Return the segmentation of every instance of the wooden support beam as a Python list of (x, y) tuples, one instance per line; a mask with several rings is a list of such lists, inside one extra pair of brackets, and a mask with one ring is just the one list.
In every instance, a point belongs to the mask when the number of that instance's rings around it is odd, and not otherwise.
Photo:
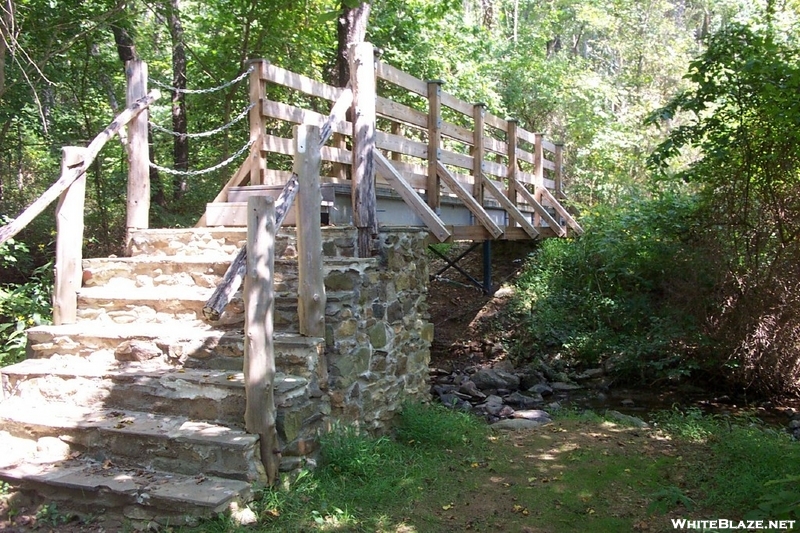
[(91, 141), (85, 152), (83, 162), (78, 166), (69, 168), (67, 172), (62, 174), (54, 184), (9, 224), (0, 228), (0, 244), (15, 236), (20, 231), (66, 190), (72, 183), (83, 175), (94, 160), (104, 145), (124, 126), (134, 117), (138, 115), (160, 96), (159, 91), (153, 91), (146, 96), (138, 100), (119, 115), (115, 119), (108, 127)]
[(534, 239), (538, 237), (539, 233), (519, 210), (516, 206), (512, 204), (499, 188), (487, 177), (482, 174), (483, 183), (485, 188), (498, 202), (501, 206), (522, 228), (530, 237)]
[(473, 178), (473, 196), (480, 205), (483, 205), (484, 195), (481, 177), (484, 171), (485, 143), (485, 120), (484, 120), (486, 104), (482, 103), (476, 103), (473, 108), (473, 119), (474, 123), (473, 136), (473, 148), (472, 150), (473, 164), (472, 174)]
[(353, 152), (352, 185), (351, 189), (353, 213), (353, 223), (358, 231), (358, 257), (368, 257), (372, 255), (372, 238), (378, 233), (377, 212), (377, 202), (375, 194), (375, 168), (374, 164), (376, 117), (376, 90), (373, 47), (371, 43), (359, 43), (351, 46), (349, 52), (351, 83), (353, 94)]
[(442, 80), (432, 80), (427, 82), (429, 107), (428, 118), (428, 179), (426, 192), (428, 204), (437, 214), (440, 208), (440, 188), (437, 167), (437, 163), (440, 159), (441, 145), (441, 131), (442, 127), (441, 110), (441, 106)]
[[(518, 126), (518, 121), (515, 119), (508, 119), (507, 142), (507, 156), (508, 160), (507, 165), (507, 185), (506, 194), (510, 203), (516, 207), (518, 203), (516, 196), (517, 187), (518, 157), (518, 138), (517, 134)], [(514, 227), (516, 223), (513, 217), (509, 217), (509, 227)]]
[(298, 175), (299, 186), (297, 202), (297, 228), (298, 274), (299, 279), (298, 298), (299, 330), (302, 335), (316, 337), (325, 337), (325, 315), (326, 299), (322, 251), (322, 237), (319, 214), (322, 199), (320, 187), (320, 175), (321, 161), (319, 148), (320, 138), (320, 129), (314, 126), (295, 126), (294, 131), (295, 158), (293, 172)]
[(536, 214), (538, 214), (559, 237), (566, 237), (566, 231), (550, 214), (538, 200), (526, 189), (522, 183), (517, 183), (517, 191), (524, 201), (533, 207)]
[[(230, 188), (239, 186), (244, 183), (249, 176), (254, 164), (257, 164), (258, 154), (261, 150), (262, 141), (260, 140), (251, 146), (249, 155), (222, 189), (217, 195), (211, 203), (217, 203), (226, 202)], [(206, 213), (204, 213), (195, 225), (195, 227), (206, 227), (207, 223)]]
[[(148, 113), (146, 108), (141, 113), (137, 113), (128, 123), (128, 159), (129, 165), (127, 189), (127, 212), (126, 225), (127, 229), (145, 229), (149, 227), (150, 191), (148, 129)], [(127, 83), (126, 98), (126, 106), (130, 107), (136, 102), (147, 95), (148, 68), (146, 63), (137, 59), (126, 61), (125, 70)]]
[[(75, 323), (77, 316), (77, 293), (82, 283), (82, 252), (84, 229), (84, 214), (86, 179), (84, 173), (62, 193), (56, 208), (56, 252), (54, 272), (53, 311), (53, 324), (58, 325)], [(82, 163), (87, 149), (76, 147), (63, 147), (62, 152), (62, 174), (67, 174), (70, 168)]]
[[(263, 59), (254, 59), (246, 62), (245, 67), (254, 67), (249, 77), (249, 94), (250, 102), (256, 104), (249, 112), (250, 139), (256, 146), (266, 132), (262, 109), (266, 94), (266, 83), (264, 79), (266, 75), (267, 61)], [(250, 185), (259, 185), (264, 183), (267, 165), (266, 156), (259, 150), (249, 154), (252, 160), (250, 168)]]
[(481, 205), (470, 194), (452, 174), (448, 170), (441, 162), (437, 162), (437, 168), (439, 177), (444, 181), (446, 186), (459, 198), (475, 217), (489, 232), (495, 239), (502, 235), (503, 231), (491, 218)]
[(562, 204), (546, 189), (542, 188), (542, 195), (554, 208), (559, 215), (564, 218), (568, 226), (572, 228), (579, 235), (584, 233), (584, 231), (577, 221), (573, 218)]
[(555, 195), (557, 198), (561, 198), (563, 194), (563, 149), (564, 145), (561, 143), (556, 143), (555, 146), (554, 157), (555, 191)]
[(434, 236), (441, 242), (447, 241), (451, 234), (436, 214), (423, 200), (386, 158), (381, 152), (375, 151), (375, 161), (377, 170), (391, 187), (402, 197), (405, 202), (423, 221)]
[[(543, 165), (544, 161), (543, 140), (543, 133), (534, 133), (534, 140), (534, 197), (537, 202), (541, 204), (542, 200), (542, 190), (545, 190)], [(541, 226), (541, 221), (537, 212), (534, 216), (534, 226)]]
[(274, 280), (274, 245), (276, 232), (274, 199), (264, 196), (256, 196), (248, 198), (247, 265), (244, 285), (245, 323), (244, 377), (246, 394), (245, 425), (247, 432), (259, 435), (261, 460), (266, 472), (268, 484), (272, 486), (278, 482), (280, 454), (276, 425), (276, 417), (274, 399), (274, 381), (276, 370), (273, 340)]

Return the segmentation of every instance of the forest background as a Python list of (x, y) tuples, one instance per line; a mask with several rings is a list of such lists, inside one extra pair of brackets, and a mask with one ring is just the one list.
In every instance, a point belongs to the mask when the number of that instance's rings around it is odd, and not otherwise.
[[(149, 64), (150, 76), (174, 87), (202, 88), (222, 85), (243, 73), (245, 59), (264, 58), (284, 68), (339, 85), (338, 54), (351, 29), (361, 23), (367, 40), (383, 50), (383, 60), (422, 79), (444, 79), (445, 89), (466, 101), (484, 102), (493, 114), (517, 118), (526, 129), (566, 143), (567, 192), (587, 231), (579, 240), (549, 240), (539, 247), (519, 281), (516, 302), (522, 321), (515, 354), (521, 363), (545, 358), (574, 366), (604, 364), (621, 380), (663, 384), (693, 376), (715, 386), (768, 395), (797, 394), (800, 375), (800, 189), (800, 0), (391, 0), (219, 1), (1, 0), (0, 15), (0, 219), (6, 223), (47, 188), (59, 175), (61, 146), (86, 144), (124, 107), (124, 60), (138, 56)], [(0, 247), (0, 365), (24, 357), (24, 328), (49, 319), (54, 223), (51, 211), (40, 217), (13, 241)], [(127, 168), (124, 146), (110, 143), (88, 171), (85, 257), (122, 253)], [(231, 173), (231, 168), (185, 178), (153, 170), (151, 227), (191, 226)], [(151, 121), (178, 132), (203, 132), (229, 123), (248, 105), (247, 89), (238, 84), (216, 93), (173, 95), (153, 105)], [(209, 138), (174, 137), (152, 130), (151, 161), (173, 169), (205, 169), (233, 156), (248, 139), (247, 123), (239, 123)]]

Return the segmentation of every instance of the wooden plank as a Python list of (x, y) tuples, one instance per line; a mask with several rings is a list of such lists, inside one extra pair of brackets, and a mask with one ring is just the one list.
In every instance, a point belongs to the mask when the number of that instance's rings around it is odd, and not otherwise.
[(320, 129), (316, 126), (302, 125), (295, 127), (294, 139), (296, 156), (294, 160), (293, 171), (298, 175), (299, 187), (296, 207), (297, 211), (298, 293), (299, 328), (301, 335), (316, 337), (325, 337), (325, 313), (326, 299), (322, 250), (322, 235), (319, 221), (320, 205), (322, 201), (320, 186), (321, 157), (317, 148), (320, 142)]
[(491, 218), (483, 208), (449, 171), (440, 161), (437, 165), (437, 169), (441, 178), (449, 188), (470, 211), (480, 223), (483, 226), (488, 230), (494, 240), (504, 232)]
[(350, 46), (349, 53), (351, 84), (353, 91), (352, 113), (354, 118), (352, 139), (353, 145), (352, 181), (351, 194), (353, 214), (353, 224), (358, 230), (358, 257), (368, 257), (372, 255), (372, 239), (378, 232), (377, 210), (375, 188), (375, 176), (374, 155), (377, 151), (375, 147), (376, 115), (375, 97), (376, 93), (376, 85), (374, 63), (374, 49), (372, 43), (359, 43)]
[[(149, 227), (150, 196), (150, 175), (148, 139), (148, 113), (146, 107), (142, 112), (132, 116), (128, 124), (128, 161), (129, 165), (127, 187), (127, 213), (126, 226), (129, 230), (135, 228), (144, 229)], [(148, 70), (147, 65), (143, 60), (136, 59), (125, 62), (125, 70), (127, 83), (126, 98), (126, 105), (131, 106), (137, 101), (147, 95), (147, 86)]]
[(329, 100), (334, 102), (339, 99), (344, 89), (334, 87), (299, 74), (290, 71), (271, 64), (266, 64), (262, 75), (262, 79), (276, 84), (285, 86), (309, 95)]
[(465, 169), (472, 169), (474, 162), (473, 157), (468, 155), (459, 153), (443, 149), (439, 149), (439, 160), (445, 164), (454, 166)]
[(556, 148), (554, 156), (554, 168), (555, 176), (553, 189), (555, 190), (557, 196), (563, 192), (563, 144), (556, 144)]
[(388, 118), (392, 120), (426, 129), (428, 125), (428, 120), (426, 114), (403, 104), (398, 103), (384, 97), (378, 96), (376, 100), (376, 111), (380, 116)]
[(544, 139), (542, 141), (543, 149), (546, 151), (553, 153), (556, 151), (556, 144), (551, 142)]
[(474, 135), (472, 130), (444, 121), (442, 123), (442, 135), (453, 139), (468, 145), (472, 145), (474, 141)]
[(427, 97), (427, 86), (426, 82), (415, 77), (389, 64), (378, 61), (376, 67), (376, 71), (377, 77), (424, 97)]
[(530, 237), (535, 239), (539, 236), (539, 232), (534, 228), (523, 214), (503, 195), (501, 190), (494, 184), (494, 182), (483, 175), (483, 183), (485, 188), (498, 202), (501, 206), (523, 229)]
[[(321, 128), (325, 124), (329, 117), (316, 112), (274, 101), (266, 100), (262, 106), (262, 114), (266, 117), (281, 120), (295, 124), (306, 124), (315, 125)], [(342, 120), (331, 123), (330, 128), (333, 133), (349, 136), (352, 132), (352, 123)]]
[[(521, 171), (518, 171), (518, 181), (529, 184), (535, 184), (536, 180), (535, 174)], [(555, 181), (547, 178), (543, 178), (543, 183), (545, 188), (550, 189), (555, 189)]]
[(491, 161), (485, 160), (483, 165), (484, 173), (490, 175), (504, 178), (507, 174), (507, 166), (503, 164), (498, 163)]
[[(56, 225), (56, 247), (54, 271), (53, 308), (53, 323), (57, 325), (75, 323), (77, 318), (77, 293), (82, 284), (82, 254), (84, 230), (84, 213), (86, 180), (84, 174), (70, 185), (61, 195), (55, 211)], [(62, 173), (67, 173), (72, 166), (80, 165), (83, 160), (86, 149), (77, 147), (63, 147), (62, 152)]]
[(542, 195), (553, 207), (556, 211), (567, 223), (579, 235), (584, 233), (584, 231), (580, 225), (575, 220), (558, 200), (546, 189), (542, 189)]
[(502, 131), (506, 132), (508, 128), (508, 124), (507, 120), (498, 117), (492, 114), (487, 112), (484, 118), (486, 124)]
[(441, 242), (446, 241), (451, 235), (443, 223), (435, 213), (406, 181), (402, 176), (392, 165), (381, 152), (375, 151), (375, 162), (378, 171), (395, 191), (402, 197), (405, 202), (423, 221), (434, 236)]
[(522, 140), (531, 144), (531, 145), (535, 144), (535, 135), (537, 134), (528, 131), (523, 128), (518, 128), (518, 138)]
[(485, 150), (504, 155), (508, 153), (507, 143), (501, 141), (489, 136), (484, 135), (484, 140)]
[(467, 116), (472, 116), (472, 105), (459, 99), (453, 95), (446, 92), (442, 92), (442, 104), (454, 110)]
[(440, 80), (432, 80), (428, 82), (428, 99), (429, 103), (428, 124), (428, 180), (426, 190), (428, 204), (435, 212), (440, 208), (440, 188), (437, 167), (437, 162), (439, 161), (441, 148), (441, 95), (442, 89)]
[(66, 173), (62, 174), (54, 184), (10, 223), (0, 228), (0, 244), (15, 236), (20, 231), (46, 208), (57, 198), (76, 180), (84, 174), (107, 142), (125, 125), (135, 116), (144, 110), (154, 101), (160, 97), (160, 92), (153, 90), (145, 97), (138, 100), (119, 115), (115, 119), (106, 129), (93, 139), (86, 150), (82, 164), (72, 168)]
[[(294, 149), (292, 140), (272, 135), (265, 135), (261, 146), (263, 151), (287, 155), (294, 156)], [(334, 147), (323, 146), (320, 150), (323, 161), (337, 162), (344, 164), (352, 164), (352, 152)]]
[[(482, 226), (477, 225), (471, 226), (454, 226), (448, 225), (447, 228), (452, 234), (451, 241), (481, 241), (490, 240), (491, 236), (487, 230)], [(499, 240), (530, 240), (530, 236), (520, 227), (506, 227), (505, 231)], [(555, 234), (548, 228), (541, 228), (539, 238), (546, 238), (555, 237)]]
[(428, 155), (428, 148), (426, 143), (412, 140), (400, 135), (396, 135), (379, 131), (376, 131), (376, 144), (378, 148), (390, 151), (394, 153), (406, 155), (423, 159), (427, 159)]
[(566, 237), (566, 231), (550, 214), (538, 200), (521, 184), (517, 182), (517, 193), (522, 197), (523, 201), (530, 205), (534, 210), (554, 231), (559, 237)]
[(276, 231), (274, 199), (263, 196), (254, 196), (248, 199), (247, 266), (243, 293), (245, 308), (245, 325), (244, 374), (246, 401), (244, 417), (246, 431), (259, 435), (260, 454), (270, 486), (277, 484), (280, 462), (274, 399), (274, 380), (276, 372), (273, 338), (274, 282), (274, 243)]
[(417, 190), (424, 191), (427, 184), (427, 166), (402, 162), (392, 161), (393, 168), (401, 174), (408, 185)]

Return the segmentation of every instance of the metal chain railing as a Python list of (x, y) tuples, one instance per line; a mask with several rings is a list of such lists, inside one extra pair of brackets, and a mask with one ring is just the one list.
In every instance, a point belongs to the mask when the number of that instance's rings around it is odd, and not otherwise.
[(180, 133), (165, 128), (150, 121), (148, 123), (154, 130), (177, 137), (194, 138), (202, 138), (211, 136), (225, 131), (246, 117), (248, 112), (257, 104), (254, 101), (237, 116), (228, 123), (216, 129), (204, 132), (196, 133)]
[(173, 92), (188, 94), (204, 94), (219, 91), (229, 87), (239, 82), (251, 73), (255, 68), (251, 65), (247, 70), (232, 80), (219, 86), (205, 89), (183, 89), (170, 86), (152, 78), (147, 78), (150, 82), (159, 87)]
[(251, 140), (232, 156), (216, 165), (205, 169), (188, 171), (177, 170), (159, 166), (151, 161), (150, 166), (161, 172), (172, 175), (189, 176), (197, 176), (213, 172), (228, 165), (249, 149), (256, 140)]

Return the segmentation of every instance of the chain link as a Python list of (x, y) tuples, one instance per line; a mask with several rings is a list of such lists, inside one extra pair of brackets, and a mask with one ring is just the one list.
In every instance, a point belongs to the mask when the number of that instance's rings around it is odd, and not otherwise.
[(159, 87), (173, 92), (188, 94), (204, 94), (219, 91), (229, 87), (237, 83), (249, 75), (255, 68), (251, 65), (247, 70), (234, 79), (222, 85), (215, 87), (204, 89), (182, 89), (170, 86), (152, 78), (148, 78), (150, 82)]
[(184, 134), (167, 129), (159, 125), (149, 121), (149, 124), (154, 130), (177, 137), (196, 138), (202, 138), (211, 136), (222, 132), (228, 129), (243, 119), (252, 108), (255, 107), (256, 103), (251, 103), (250, 105), (229, 123), (213, 130), (197, 133), (186, 133)]
[(221, 162), (215, 166), (200, 170), (188, 171), (177, 170), (159, 166), (151, 161), (150, 166), (161, 172), (172, 175), (189, 176), (196, 176), (206, 174), (217, 170), (226, 166), (236, 159), (250, 148), (255, 141), (251, 139), (247, 144), (242, 147), (239, 151), (226, 160)]

